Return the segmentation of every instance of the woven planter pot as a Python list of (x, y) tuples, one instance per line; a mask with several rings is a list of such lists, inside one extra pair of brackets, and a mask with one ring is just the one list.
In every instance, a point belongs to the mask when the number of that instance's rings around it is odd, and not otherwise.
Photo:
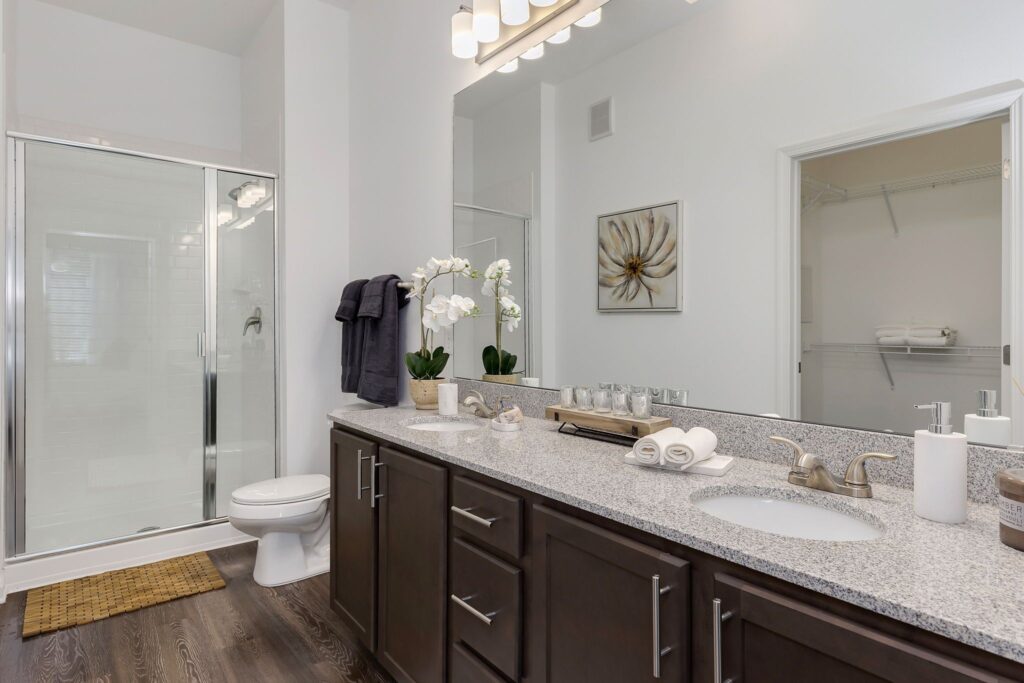
[(499, 374), (482, 374), (482, 381), (507, 384), (518, 384), (519, 374), (507, 374), (503, 375)]
[(409, 382), (411, 396), (418, 410), (436, 410), (438, 407), (438, 385), (448, 381), (443, 378), (427, 380), (410, 379)]

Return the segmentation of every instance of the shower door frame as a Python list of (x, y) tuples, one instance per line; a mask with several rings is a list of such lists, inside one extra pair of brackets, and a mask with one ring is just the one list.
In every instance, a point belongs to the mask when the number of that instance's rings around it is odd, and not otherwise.
[[(226, 516), (216, 516), (217, 441), (216, 425), (217, 375), (218, 209), (218, 173), (222, 171), (253, 176), (274, 181), (273, 242), (274, 362), (274, 472), (279, 477), (281, 470), (280, 395), (280, 324), (279, 248), (280, 178), (273, 173), (30, 134), (7, 131), (7, 198), (5, 242), (4, 381), (4, 521), (5, 527), (4, 562), (13, 563), (62, 554), (226, 522)], [(196, 522), (34, 553), (25, 553), (25, 300), (25, 142), (40, 142), (203, 168), (205, 260), (204, 273), (205, 328), (197, 342), (197, 351), (204, 357), (203, 460), (203, 519)]]

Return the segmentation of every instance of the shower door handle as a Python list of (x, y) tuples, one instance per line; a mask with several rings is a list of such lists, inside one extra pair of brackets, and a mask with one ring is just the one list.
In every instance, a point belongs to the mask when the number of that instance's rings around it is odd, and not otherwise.
[(197, 343), (197, 357), (203, 358), (206, 357), (206, 332), (199, 332), (196, 339)]

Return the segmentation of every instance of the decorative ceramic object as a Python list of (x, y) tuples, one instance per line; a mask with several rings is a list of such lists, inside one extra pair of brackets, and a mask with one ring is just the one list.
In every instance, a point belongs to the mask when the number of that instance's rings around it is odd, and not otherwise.
[(438, 386), (448, 381), (443, 378), (436, 379), (410, 379), (409, 383), (411, 396), (415, 405), (418, 410), (436, 410), (438, 407)]

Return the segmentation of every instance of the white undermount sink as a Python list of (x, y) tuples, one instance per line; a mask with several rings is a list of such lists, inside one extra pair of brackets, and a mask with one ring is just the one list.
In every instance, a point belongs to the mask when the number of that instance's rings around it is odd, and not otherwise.
[(405, 425), (410, 429), (422, 431), (439, 432), (457, 432), (474, 430), (478, 429), (482, 426), (473, 422), (453, 421), (433, 421), (429, 422), (422, 422)]
[(704, 512), (729, 522), (753, 529), (795, 538), (831, 541), (860, 541), (880, 538), (883, 532), (880, 527), (865, 520), (845, 513), (805, 502), (775, 498), (765, 495), (730, 494), (726, 493), (693, 500), (693, 504)]

